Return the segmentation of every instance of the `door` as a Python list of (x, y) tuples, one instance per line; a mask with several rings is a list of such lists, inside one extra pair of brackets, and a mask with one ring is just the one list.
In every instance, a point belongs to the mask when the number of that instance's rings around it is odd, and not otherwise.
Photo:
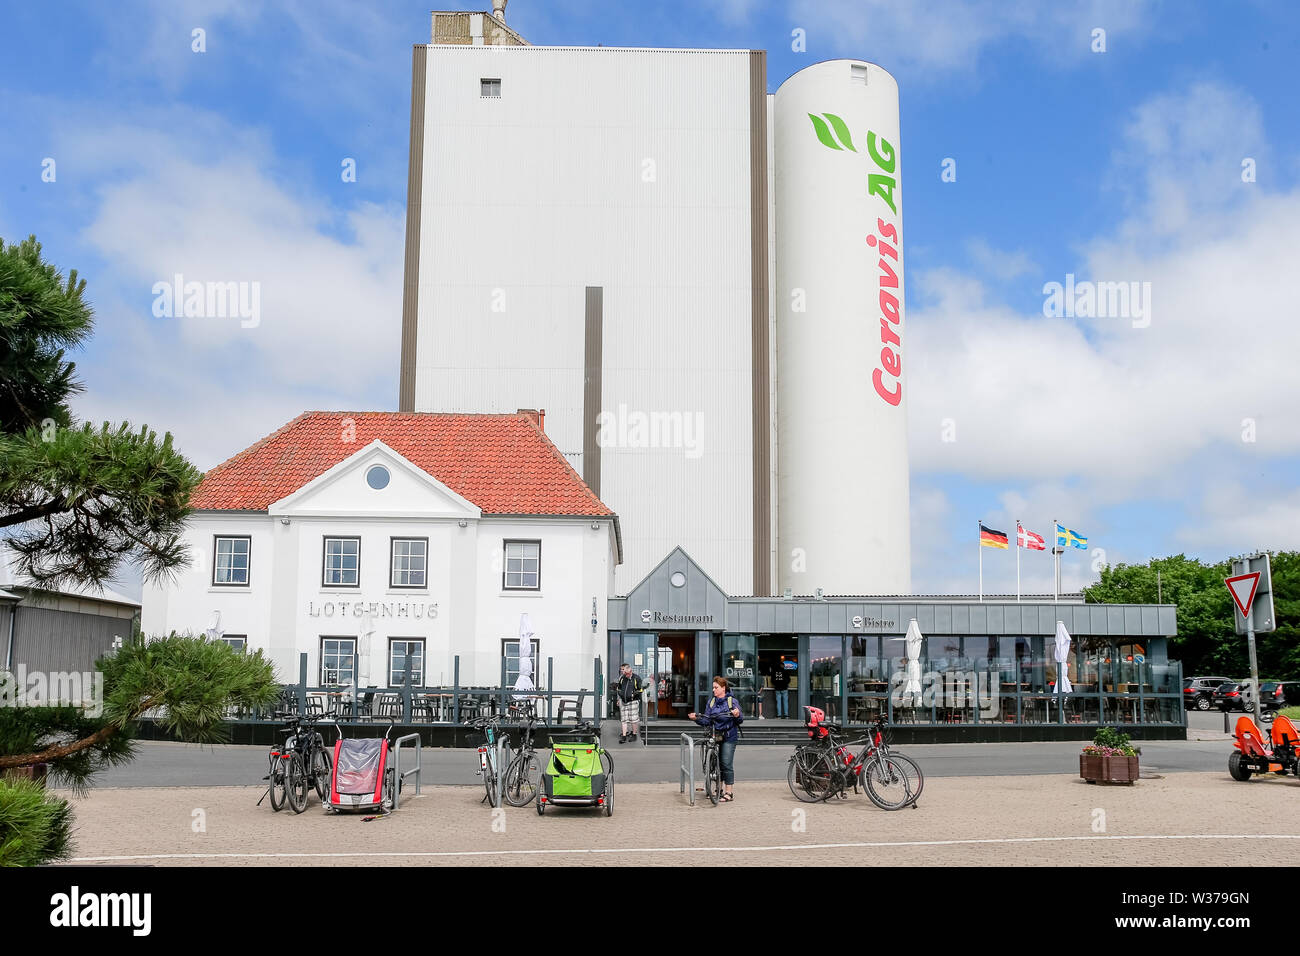
[(756, 692), (758, 672), (756, 641), (755, 635), (723, 634), (722, 639), (722, 673), (731, 684), (731, 696), (736, 698), (745, 716), (750, 717), (757, 716), (757, 696)]
[(642, 717), (647, 720), (655, 720), (657, 716), (657, 701), (659, 684), (658, 653), (658, 634), (651, 632), (625, 632), (623, 643), (623, 661), (629, 664), (634, 674), (640, 677), (648, 692), (644, 695), (641, 711)]

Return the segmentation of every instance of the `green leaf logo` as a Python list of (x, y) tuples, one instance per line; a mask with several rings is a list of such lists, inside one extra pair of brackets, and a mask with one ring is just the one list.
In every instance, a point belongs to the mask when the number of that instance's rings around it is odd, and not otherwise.
[(845, 148), (856, 152), (848, 127), (841, 117), (830, 113), (824, 113), (824, 117), (813, 114), (808, 114), (820, 142), (827, 147), (837, 150)]

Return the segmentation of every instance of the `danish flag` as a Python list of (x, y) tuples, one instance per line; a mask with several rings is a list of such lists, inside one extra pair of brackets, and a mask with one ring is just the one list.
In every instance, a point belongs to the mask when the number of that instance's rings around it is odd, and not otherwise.
[(1019, 547), (1035, 550), (1045, 550), (1045, 539), (1040, 535), (1034, 533), (1024, 528), (1017, 521), (1017, 538)]

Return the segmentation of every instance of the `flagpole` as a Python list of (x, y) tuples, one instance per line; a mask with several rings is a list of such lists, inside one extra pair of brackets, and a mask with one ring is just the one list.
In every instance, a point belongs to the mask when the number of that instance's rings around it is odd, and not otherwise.
[(1054, 558), (1054, 601), (1059, 602), (1060, 561), (1059, 532), (1059, 524), (1056, 519), (1053, 519), (1054, 531), (1053, 530), (1054, 540), (1053, 550)]
[(1020, 565), (1020, 556), (1019, 558), (1021, 526), (1018, 518), (1016, 520), (1016, 525), (1017, 531), (1016, 535), (1017, 573), (1017, 602), (1021, 601)]
[(977, 534), (977, 546), (979, 553), (979, 599), (982, 603), (982, 555), (983, 551), (982, 532), (982, 518), (978, 523), (979, 530)]

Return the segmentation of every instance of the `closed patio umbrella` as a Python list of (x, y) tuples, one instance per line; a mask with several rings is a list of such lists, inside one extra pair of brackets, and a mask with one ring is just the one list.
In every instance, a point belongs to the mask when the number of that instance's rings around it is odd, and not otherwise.
[(369, 682), (369, 670), (371, 646), (371, 637), (376, 629), (373, 617), (367, 604), (363, 609), (358, 630), (357, 650), (354, 671), (360, 681)]
[(535, 686), (532, 676), (533, 672), (532, 641), (534, 634), (528, 614), (524, 611), (521, 615), (519, 627), (519, 674), (513, 689), (522, 692), (514, 695), (515, 700), (520, 700), (529, 696), (527, 692), (533, 691)]
[(212, 616), (209, 624), (204, 633), (209, 641), (219, 641), (224, 634), (224, 630), (221, 625), (221, 614), (220, 610), (215, 610)]
[(1071, 638), (1062, 621), (1058, 621), (1056, 627), (1054, 658), (1058, 665), (1057, 672), (1057, 692), (1064, 694), (1071, 693), (1073, 689), (1068, 678), (1068, 659), (1071, 643)]
[(920, 660), (922, 643), (922, 637), (917, 621), (914, 617), (909, 622), (905, 640), (907, 658), (906, 681), (903, 691), (904, 699), (909, 702), (904, 706), (918, 706), (922, 695), (921, 680), (921, 664)]

